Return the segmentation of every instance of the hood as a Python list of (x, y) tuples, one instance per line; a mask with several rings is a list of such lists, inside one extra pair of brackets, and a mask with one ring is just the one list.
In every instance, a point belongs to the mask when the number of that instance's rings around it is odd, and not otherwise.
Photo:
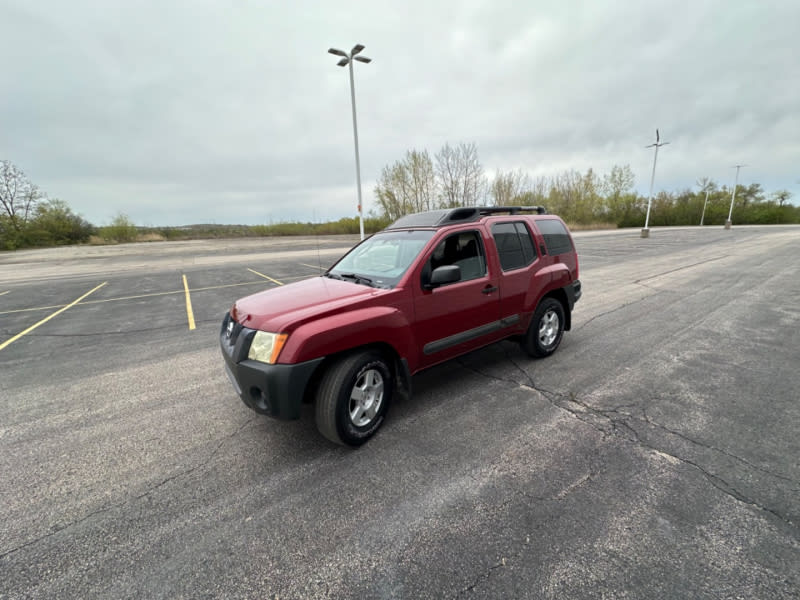
[(346, 308), (350, 309), (356, 304), (391, 291), (378, 289), (350, 282), (321, 277), (316, 277), (256, 293), (236, 301), (231, 311), (232, 318), (247, 328), (275, 332), (288, 332), (304, 322), (339, 312)]

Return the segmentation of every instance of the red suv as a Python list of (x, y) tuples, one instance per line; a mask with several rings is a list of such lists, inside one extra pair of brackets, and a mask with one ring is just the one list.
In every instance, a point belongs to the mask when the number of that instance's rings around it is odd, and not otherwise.
[(355, 447), (364, 443), (381, 426), (394, 393), (399, 386), (410, 392), (412, 375), (421, 370), (505, 338), (517, 338), (530, 356), (545, 357), (557, 350), (564, 331), (570, 329), (572, 308), (581, 295), (578, 260), (572, 237), (563, 221), (540, 207), (475, 207), (439, 210), (409, 215), (358, 244), (321, 276), (255, 294), (236, 301), (223, 321), (220, 337), (226, 372), (243, 402), (257, 412), (280, 419), (297, 419), (303, 402), (314, 403), (317, 427), (328, 440)]

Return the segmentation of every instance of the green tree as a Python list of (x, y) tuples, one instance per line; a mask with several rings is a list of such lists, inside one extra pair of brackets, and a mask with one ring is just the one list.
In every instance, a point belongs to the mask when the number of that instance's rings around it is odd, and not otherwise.
[(138, 229), (128, 216), (122, 213), (118, 213), (113, 219), (111, 224), (100, 229), (100, 236), (107, 241), (122, 243), (131, 242), (135, 241), (138, 235)]
[(635, 195), (633, 191), (635, 178), (630, 166), (626, 164), (622, 166), (614, 165), (610, 173), (605, 175), (602, 180), (601, 189), (603, 196), (603, 206), (601, 210), (604, 219), (614, 222), (624, 221), (630, 214), (635, 204)]
[(85, 243), (94, 232), (94, 227), (80, 216), (72, 212), (72, 211), (65, 201), (57, 199), (51, 199), (37, 204), (35, 217), (30, 225), (43, 233), (48, 243), (57, 245), (68, 244)]
[(783, 189), (777, 191), (772, 194), (772, 199), (778, 203), (779, 207), (783, 207), (785, 203), (789, 201), (793, 194), (787, 190)]

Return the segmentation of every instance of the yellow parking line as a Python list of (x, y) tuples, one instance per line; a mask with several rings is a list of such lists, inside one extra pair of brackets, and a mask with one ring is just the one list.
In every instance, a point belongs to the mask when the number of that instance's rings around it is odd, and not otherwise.
[[(137, 299), (178, 294), (185, 294), (185, 290), (176, 290), (164, 292), (156, 292), (145, 294), (126, 296), (108, 298), (100, 300), (91, 300), (80, 303), (83, 305), (98, 304)], [(189, 289), (192, 292), (196, 292), (246, 286), (261, 285), (259, 281), (251, 281), (242, 283), (228, 284)], [(0, 311), (0, 315), (12, 314), (28, 312), (35, 312), (63, 308), (64, 305), (51, 305), (53, 306), (34, 307), (19, 309)], [(284, 278), (289, 280), (302, 279), (308, 279), (308, 275), (295, 276)]]
[(275, 283), (278, 285), (284, 285), (283, 283), (270, 277), (252, 269), (248, 268), (247, 270), (248, 270), (257, 275)]
[(74, 301), (53, 313), (47, 317), (16, 335), (0, 345), (0, 350), (2, 350), (15, 341), (19, 339), (68, 309), (77, 304), (90, 295), (107, 284), (107, 282), (104, 282), (97, 286)]
[(9, 293), (9, 291), (2, 291), (4, 292), (0, 292), (0, 296), (2, 296)]
[(192, 307), (187, 279), (185, 273), (183, 276), (183, 281), (185, 293), (186, 304), (186, 308), (188, 319), (189, 330), (194, 330), (196, 327)]

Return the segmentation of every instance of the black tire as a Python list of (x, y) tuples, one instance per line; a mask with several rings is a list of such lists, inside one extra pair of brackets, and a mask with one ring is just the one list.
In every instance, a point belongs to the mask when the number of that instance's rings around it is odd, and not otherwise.
[(373, 351), (364, 351), (342, 357), (328, 367), (321, 380), (316, 394), (315, 411), (317, 428), (323, 436), (338, 444), (353, 446), (359, 446), (366, 442), (379, 428), (383, 422), (394, 391), (395, 384), (390, 367), (384, 357)]
[(562, 304), (554, 298), (548, 297), (542, 300), (535, 310), (529, 327), (522, 344), (523, 349), (530, 355), (539, 358), (549, 356), (557, 349), (563, 336), (565, 321), (565, 312)]

